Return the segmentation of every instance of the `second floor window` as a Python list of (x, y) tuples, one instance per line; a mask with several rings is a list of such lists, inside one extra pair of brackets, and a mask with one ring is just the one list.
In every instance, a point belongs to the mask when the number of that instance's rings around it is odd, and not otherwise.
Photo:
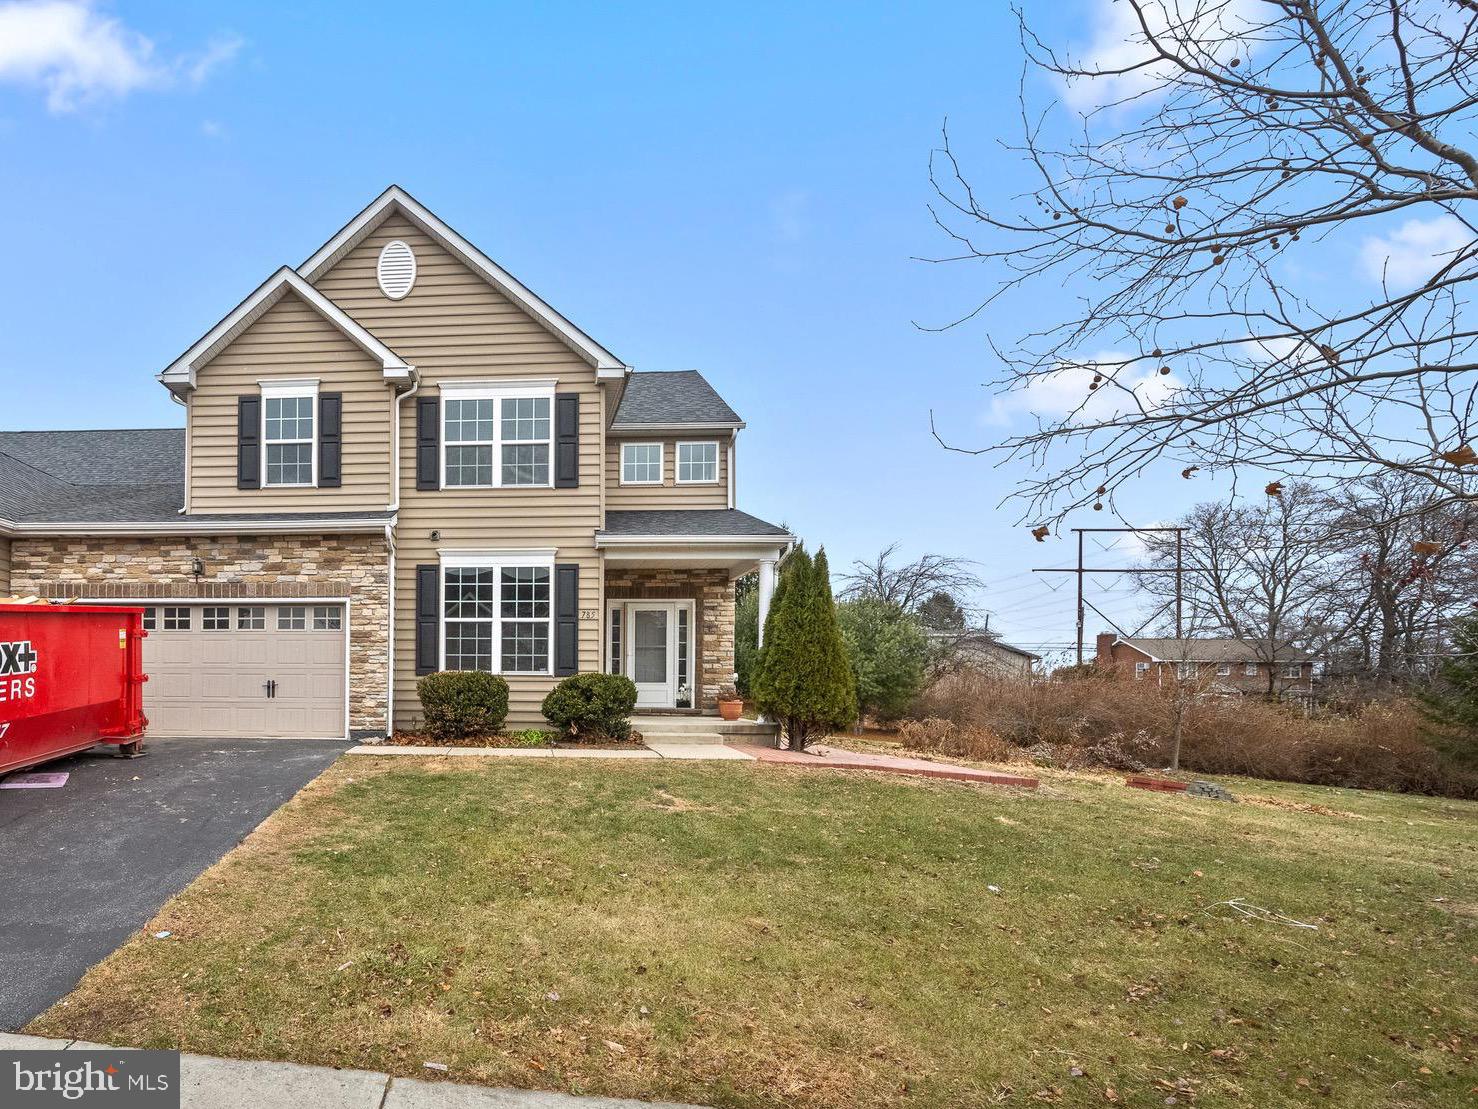
[(663, 479), (662, 443), (623, 443), (621, 450), (621, 484), (661, 484)]
[(444, 461), (444, 487), (550, 486), (550, 475), (552, 395), (499, 395), (480, 392), (459, 396), (453, 393), (445, 397), (443, 405)]
[(265, 461), (265, 486), (310, 486), (314, 484), (315, 424), (314, 412), (316, 399), (314, 395), (274, 395), (269, 392), (263, 398)]
[(676, 479), (679, 484), (690, 483), (715, 483), (719, 480), (718, 469), (718, 442), (684, 442), (677, 445), (677, 468)]

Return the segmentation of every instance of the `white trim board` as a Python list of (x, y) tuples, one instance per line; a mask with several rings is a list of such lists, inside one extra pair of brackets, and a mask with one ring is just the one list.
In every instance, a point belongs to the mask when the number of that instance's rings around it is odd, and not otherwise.
[(390, 380), (404, 380), (414, 375), (414, 368), (290, 268), (285, 266), (279, 269), (183, 354), (158, 375), (157, 379), (173, 392), (190, 391), (195, 388), (198, 371), (289, 292), (296, 294), (367, 353), (381, 362), (385, 377)]
[(303, 263), (298, 269), (309, 282), (315, 281), (349, 252), (392, 213), (397, 211), (500, 291), (596, 368), (598, 378), (622, 378), (631, 370), (628, 366), (484, 254), (398, 185), (391, 185)]

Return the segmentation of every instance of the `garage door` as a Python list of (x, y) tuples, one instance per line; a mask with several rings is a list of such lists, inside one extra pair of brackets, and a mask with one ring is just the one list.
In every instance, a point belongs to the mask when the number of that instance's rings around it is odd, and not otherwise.
[(145, 608), (144, 664), (149, 680), (144, 688), (145, 711), (150, 720), (149, 735), (160, 736), (238, 737), (340, 737), (345, 735), (345, 606), (316, 604), (292, 605), (237, 603), (209, 605), (169, 605), (161, 602)]

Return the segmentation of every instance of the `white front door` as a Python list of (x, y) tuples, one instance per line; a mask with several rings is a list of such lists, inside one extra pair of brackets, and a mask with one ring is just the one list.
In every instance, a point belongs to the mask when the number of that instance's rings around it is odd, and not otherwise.
[(627, 607), (630, 629), (627, 671), (637, 688), (637, 708), (672, 708), (675, 703), (676, 686), (675, 661), (675, 606), (667, 603), (628, 602)]

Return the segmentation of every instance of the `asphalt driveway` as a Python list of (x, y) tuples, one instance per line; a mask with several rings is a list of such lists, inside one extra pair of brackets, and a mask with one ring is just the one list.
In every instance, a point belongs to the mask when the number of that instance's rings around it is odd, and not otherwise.
[(341, 741), (175, 739), (150, 741), (145, 757), (130, 760), (89, 752), (39, 769), (71, 772), (63, 789), (0, 790), (0, 1030), (16, 1030), (71, 990), (82, 975), (152, 917), (159, 907), (227, 852), (348, 747)]

